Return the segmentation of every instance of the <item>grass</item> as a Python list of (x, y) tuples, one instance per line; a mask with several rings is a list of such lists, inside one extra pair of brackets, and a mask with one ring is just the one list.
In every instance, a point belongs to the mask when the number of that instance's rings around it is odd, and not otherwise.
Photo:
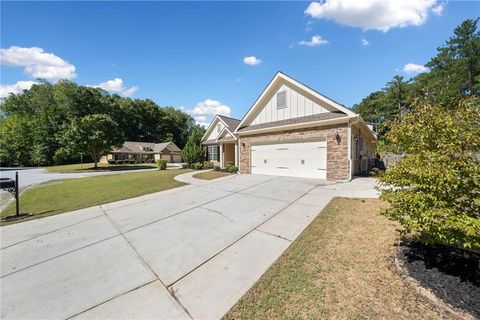
[[(34, 213), (32, 217), (20, 221), (23, 221), (35, 219), (84, 208), (130, 198), (178, 187), (186, 184), (173, 179), (176, 175), (187, 172), (189, 170), (163, 170), (161, 171), (153, 171), (135, 172), (112, 175), (107, 175), (74, 179), (59, 180), (53, 181), (30, 188), (21, 194), (20, 199), (20, 204), (21, 212)], [(15, 203), (11, 202), (1, 213), (2, 218), (5, 216), (14, 214), (15, 208)], [(15, 223), (10, 222), (4, 224)]]
[(194, 174), (193, 177), (198, 179), (211, 180), (227, 176), (231, 175), (230, 173), (218, 171), (214, 171), (210, 170), (212, 171), (205, 171)]
[(392, 260), (399, 240), (396, 225), (378, 214), (380, 209), (384, 204), (378, 200), (368, 200), (335, 198), (291, 246), (228, 313), (224, 319), (421, 319), (439, 319), (442, 315), (427, 302), (417, 295), (397, 273)]
[(158, 165), (150, 163), (136, 164), (110, 165), (108, 164), (99, 163), (97, 169), (94, 169), (94, 163), (84, 163), (82, 164), (74, 164), (53, 166), (45, 167), (48, 172), (55, 173), (77, 173), (81, 172), (102, 171), (109, 171), (130, 170), (156, 168)]

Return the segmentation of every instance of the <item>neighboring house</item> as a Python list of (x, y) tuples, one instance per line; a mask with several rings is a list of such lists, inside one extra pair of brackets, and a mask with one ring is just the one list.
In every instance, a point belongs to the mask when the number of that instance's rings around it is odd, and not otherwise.
[(202, 140), (207, 147), (208, 159), (217, 160), (222, 167), (228, 161), (234, 161), (242, 173), (264, 174), (324, 179), (332, 181), (346, 181), (351, 179), (353, 175), (365, 172), (374, 165), (376, 156), (376, 135), (360, 116), (344, 106), (315, 91), (283, 73), (278, 72), (241, 121), (217, 115), (208, 128)]
[(135, 163), (142, 163), (155, 162), (161, 159), (171, 163), (178, 163), (182, 162), (181, 154), (182, 150), (176, 146), (173, 142), (156, 143), (125, 141), (122, 147), (117, 149), (114, 149), (101, 158), (100, 162), (104, 163), (108, 163), (109, 159), (111, 161), (126, 160), (135, 161)]

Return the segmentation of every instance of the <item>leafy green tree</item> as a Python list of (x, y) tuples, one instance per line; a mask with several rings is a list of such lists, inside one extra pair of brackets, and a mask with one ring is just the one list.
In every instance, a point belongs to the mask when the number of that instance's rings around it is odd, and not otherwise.
[[(84, 117), (73, 122), (63, 134), (63, 138), (66, 148), (70, 154), (73, 153), (84, 152), (89, 154), (94, 162), (94, 168), (97, 168), (98, 161), (101, 155), (115, 147), (121, 147), (124, 142), (124, 136), (118, 125), (110, 118), (112, 117), (102, 114), (92, 114)], [(65, 152), (64, 148), (59, 152)]]
[(194, 129), (182, 151), (182, 155), (183, 159), (189, 166), (194, 163), (199, 162), (203, 162), (205, 157), (204, 150), (201, 144), (202, 133), (198, 130)]
[(31, 156), (33, 143), (32, 142), (32, 127), (33, 125), (29, 118), (25, 116), (16, 114), (2, 120), (0, 124), (0, 162), (2, 166), (9, 166), (21, 164), (28, 165), (32, 165)]
[[(55, 84), (51, 84), (45, 81), (41, 81), (20, 94), (12, 94), (0, 102), (0, 112), (1, 122), (13, 116), (15, 120), (8, 121), (3, 133), (10, 136), (9, 145), (4, 144), (2, 159), (21, 165), (46, 165), (77, 161), (79, 157), (77, 153), (68, 151), (72, 147), (65, 144), (64, 133), (71, 124), (88, 115), (97, 114), (103, 114), (111, 117), (118, 125), (124, 136), (127, 140), (151, 142), (174, 141), (181, 149), (185, 144), (190, 134), (196, 126), (192, 117), (182, 111), (172, 107), (162, 108), (150, 99), (132, 99), (110, 94), (102, 89), (82, 86), (66, 80), (61, 80)], [(29, 142), (28, 147), (23, 149), (24, 156), (19, 157), (17, 152), (10, 147), (22, 145), (22, 141), (13, 141), (13, 139), (22, 139)], [(28, 125), (21, 135), (17, 134), (19, 129), (12, 124), (20, 120)]]
[(413, 110), (405, 113), (403, 119), (394, 123), (387, 137), (396, 148), (406, 154), (397, 164), (387, 170), (380, 180), (382, 186), (381, 198), (391, 204), (384, 214), (391, 219), (400, 222), (405, 233), (418, 233), (424, 241), (458, 245), (470, 248), (480, 249), (480, 103), (476, 97), (458, 103), (455, 107), (447, 108), (426, 103), (416, 105)]

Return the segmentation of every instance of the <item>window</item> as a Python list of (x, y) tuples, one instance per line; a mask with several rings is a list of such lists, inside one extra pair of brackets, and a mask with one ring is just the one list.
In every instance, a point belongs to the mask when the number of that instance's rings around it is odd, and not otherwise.
[(219, 161), (219, 146), (213, 145), (215, 146), (208, 146), (207, 150), (208, 154), (208, 160), (211, 161)]
[(277, 109), (287, 108), (286, 107), (286, 91), (282, 91), (277, 93)]

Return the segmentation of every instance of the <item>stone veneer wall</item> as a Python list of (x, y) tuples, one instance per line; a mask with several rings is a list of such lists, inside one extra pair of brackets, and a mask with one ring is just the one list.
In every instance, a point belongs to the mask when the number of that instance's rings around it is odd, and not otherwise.
[[(257, 134), (253, 135), (240, 137), (240, 171), (243, 173), (250, 173), (250, 149), (252, 145), (273, 142), (285, 143), (306, 140), (321, 140), (326, 138), (327, 144), (327, 181), (347, 180), (349, 177), (348, 146), (348, 128), (347, 124), (336, 125), (311, 128), (282, 131), (278, 132)], [(335, 140), (334, 133), (337, 130), (341, 138), (339, 143)]]

